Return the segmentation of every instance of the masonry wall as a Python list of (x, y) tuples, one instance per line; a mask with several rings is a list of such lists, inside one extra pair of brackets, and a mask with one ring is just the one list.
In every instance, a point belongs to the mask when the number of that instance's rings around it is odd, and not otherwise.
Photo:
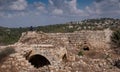
[(48, 33), (46, 34), (52, 37), (64, 40), (65, 43), (69, 45), (70, 44), (77, 45), (75, 46), (79, 45), (80, 45), (80, 46), (84, 44), (85, 42), (93, 48), (102, 48), (109, 47), (110, 39), (110, 37), (112, 33), (112, 31), (108, 29), (104, 30), (99, 31), (101, 30), (95, 31), (87, 31), (83, 30), (85, 31), (81, 31), (77, 32), (79, 31), (72, 33)]

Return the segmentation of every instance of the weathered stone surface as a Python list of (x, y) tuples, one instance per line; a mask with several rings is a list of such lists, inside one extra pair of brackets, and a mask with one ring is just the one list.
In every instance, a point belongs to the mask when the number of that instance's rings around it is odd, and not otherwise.
[[(0, 72), (120, 72), (120, 69), (114, 67), (112, 63), (114, 59), (118, 58), (118, 57), (111, 53), (113, 51), (109, 48), (110, 36), (112, 32), (113, 31), (108, 30), (105, 30), (101, 31), (82, 31), (71, 33), (45, 33), (41, 32), (39, 33), (33, 32), (29, 32), (23, 33), (19, 41), (13, 45), (8, 45), (11, 47), (15, 48), (16, 53), (9, 55), (9, 56), (0, 66)], [(45, 57), (50, 63), (50, 65), (48, 65), (41, 67), (37, 68), (29, 62), (29, 60), (32, 56), (36, 56), (34, 55), (39, 55)], [(84, 51), (83, 48), (84, 46), (88, 46), (89, 47), (89, 51)], [(83, 56), (79, 56), (77, 53), (81, 51), (83, 54)], [(2, 46), (1, 49), (3, 49), (8, 46)]]

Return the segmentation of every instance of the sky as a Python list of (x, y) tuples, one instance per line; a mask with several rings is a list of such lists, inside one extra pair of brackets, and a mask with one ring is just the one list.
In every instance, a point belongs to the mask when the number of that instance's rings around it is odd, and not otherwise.
[(85, 19), (102, 18), (106, 18), (104, 17), (111, 18), (120, 18), (120, 0), (0, 0), (0, 26), (9, 27), (22, 27), (37, 26), (41, 26), (53, 24), (59, 24), (68, 22), (73, 21), (80, 21)]

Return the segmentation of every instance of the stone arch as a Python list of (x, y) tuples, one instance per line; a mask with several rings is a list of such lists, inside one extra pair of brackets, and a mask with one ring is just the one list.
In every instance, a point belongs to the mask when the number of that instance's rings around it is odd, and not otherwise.
[(81, 49), (85, 51), (89, 51), (92, 47), (91, 47), (90, 43), (89, 43), (86, 41), (85, 40), (81, 47)]
[(90, 50), (89, 46), (83, 46), (83, 50), (85, 51), (89, 51)]
[(33, 55), (29, 58), (29, 62), (33, 65), (35, 65), (33, 66), (37, 68), (50, 65), (50, 61), (45, 57), (39, 54), (35, 54), (37, 55)]

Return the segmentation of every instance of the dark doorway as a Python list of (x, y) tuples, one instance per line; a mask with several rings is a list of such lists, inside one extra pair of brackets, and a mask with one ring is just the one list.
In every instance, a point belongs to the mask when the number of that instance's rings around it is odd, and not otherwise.
[(84, 46), (83, 49), (85, 51), (89, 51), (89, 47), (88, 46)]
[(45, 66), (50, 65), (50, 64), (49, 60), (44, 57), (45, 56), (40, 55), (36, 54), (38, 55), (34, 55), (30, 57), (29, 62), (33, 65), (35, 65), (33, 66), (37, 68)]

